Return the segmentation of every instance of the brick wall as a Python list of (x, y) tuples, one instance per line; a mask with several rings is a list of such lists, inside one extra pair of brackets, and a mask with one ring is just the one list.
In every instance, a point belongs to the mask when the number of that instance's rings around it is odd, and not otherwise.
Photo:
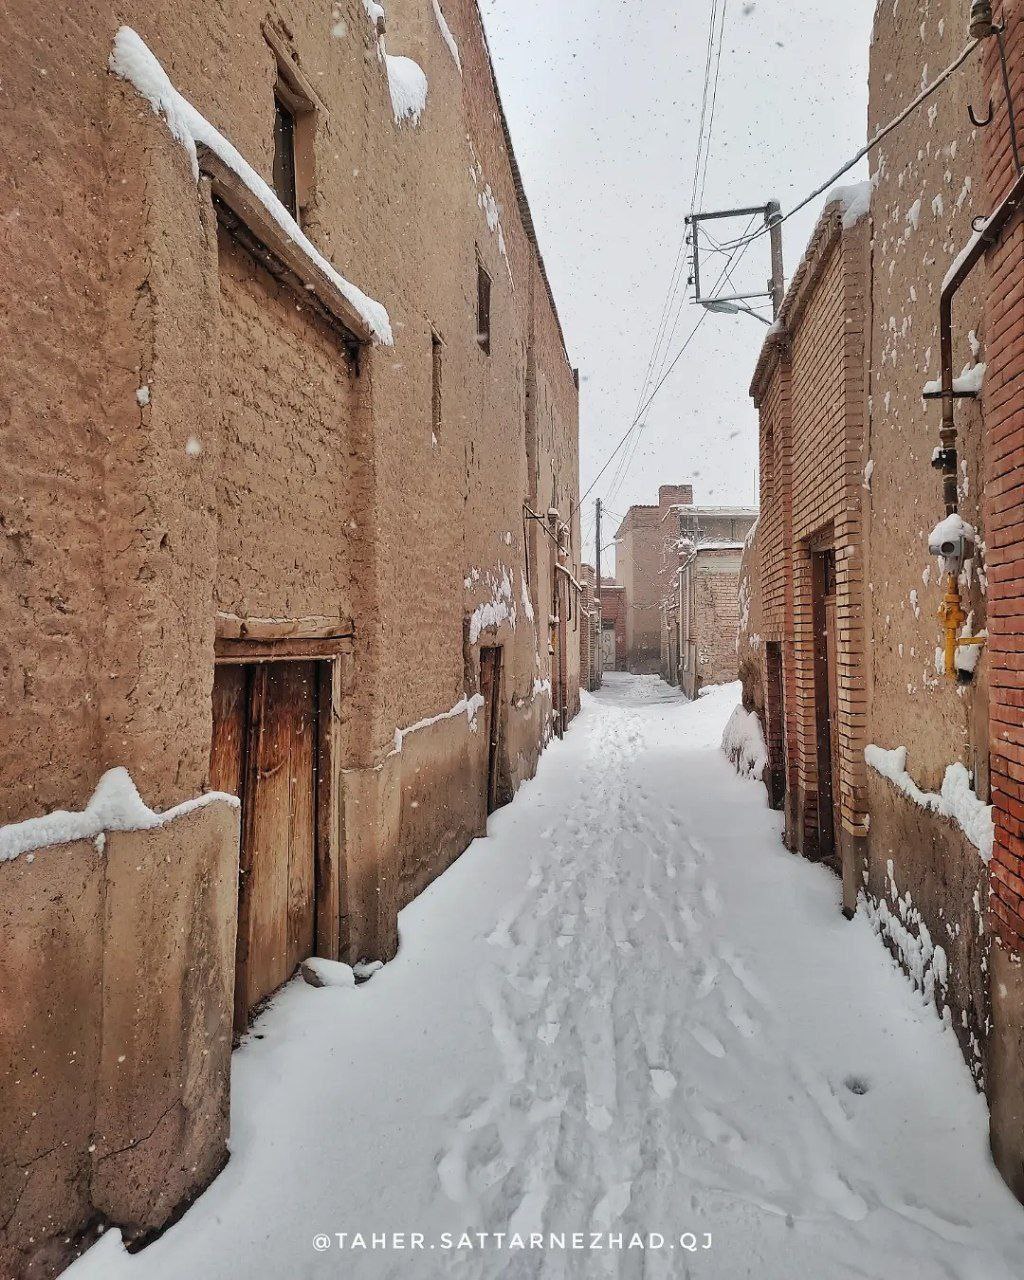
[(629, 670), (641, 673), (658, 673), (662, 663), (663, 606), (667, 595), (671, 593), (677, 564), (678, 521), (672, 508), (680, 501), (693, 499), (691, 486), (660, 486), (660, 505), (634, 505), (628, 510), (616, 536), (616, 582), (625, 589), (627, 665)]
[[(1024, 309), (1021, 265), (1024, 260), (1024, 222), (1018, 217), (987, 257), (989, 293), (985, 319), (987, 370), (984, 393), (986, 496), (986, 553), (989, 580), (990, 762), (996, 836), (991, 873), (991, 927), (1014, 954), (1024, 949), (1024, 560)], [(983, 154), (986, 180), (992, 207), (1006, 194), (1014, 179), (1007, 112), (1003, 108), (985, 134)], [(1016, 103), (1024, 102), (1024, 16), (1019, 2), (1002, 4), (1001, 15), (1007, 22), (1007, 48)], [(994, 98), (1002, 105), (997, 48), (992, 40), (986, 45), (986, 71)]]
[[(764, 640), (783, 645), (785, 732), (788, 782), (787, 835), (791, 845), (814, 856), (822, 845), (818, 804), (818, 681), (812, 587), (815, 554), (827, 549), (835, 553), (838, 706), (833, 709), (833, 732), (838, 732), (838, 776), (832, 782), (842, 832), (854, 839), (865, 834), (864, 760), (865, 683), (863, 665), (861, 509), (865, 422), (864, 378), (866, 301), (867, 229), (865, 223), (843, 230), (841, 208), (834, 204), (825, 210), (787, 296), (782, 315), (782, 331), (768, 339), (751, 389), (761, 413), (761, 520), (759, 539)], [(768, 705), (769, 735), (777, 730), (778, 705)]]
[(682, 571), (681, 592), (689, 595), (689, 606), (680, 609), (680, 659), (682, 687), (689, 697), (695, 697), (702, 687), (730, 682), (738, 679), (737, 636), (739, 621), (739, 586), (741, 551), (710, 551), (699, 552)]

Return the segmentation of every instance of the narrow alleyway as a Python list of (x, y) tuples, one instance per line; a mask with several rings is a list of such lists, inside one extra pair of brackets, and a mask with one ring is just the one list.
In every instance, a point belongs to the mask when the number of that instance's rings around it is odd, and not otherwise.
[[(113, 1232), (71, 1270), (74, 1280), (436, 1276), (758, 1277), (762, 1280), (1012, 1280), (1024, 1273), (1024, 1215), (988, 1161), (986, 1113), (949, 1032), (893, 966), (864, 919), (843, 921), (836, 878), (785, 853), (762, 788), (734, 776), (717, 747), (737, 689), (719, 690), (691, 705), (656, 679), (615, 676), (545, 757), (537, 780), (491, 822), (491, 833), (403, 913), (401, 955), (358, 989), (291, 984), (261, 1018), (233, 1063), (232, 1161), (182, 1221), (140, 1255), (127, 1257)], [(516, 1250), (507, 1242), (438, 1253), (443, 1233), (466, 1231), (662, 1233), (664, 1249)], [(423, 1251), (339, 1249), (337, 1233), (423, 1232)], [(697, 1235), (697, 1253), (669, 1247), (687, 1230)], [(320, 1232), (332, 1247), (314, 1250)]]

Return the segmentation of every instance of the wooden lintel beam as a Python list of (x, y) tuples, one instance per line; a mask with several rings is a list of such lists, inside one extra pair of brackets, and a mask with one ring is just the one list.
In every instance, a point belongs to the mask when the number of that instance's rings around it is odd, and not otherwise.
[(311, 616), (295, 618), (279, 618), (243, 617), (230, 613), (218, 612), (216, 616), (216, 635), (219, 640), (245, 640), (266, 642), (284, 640), (319, 640), (351, 637), (355, 632), (352, 619), (343, 617)]

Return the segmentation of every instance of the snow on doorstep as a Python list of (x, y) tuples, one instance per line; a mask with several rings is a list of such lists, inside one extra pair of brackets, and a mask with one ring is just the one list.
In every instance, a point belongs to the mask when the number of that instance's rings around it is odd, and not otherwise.
[(329, 987), (354, 988), (356, 984), (356, 976), (353, 968), (346, 964), (318, 957), (311, 957), (302, 963), (301, 968), (304, 979), (311, 985), (317, 987)]
[(465, 715), (472, 729), (476, 728), (475, 722), (477, 713), (484, 705), (483, 695), (476, 694), (469, 698), (463, 697), (449, 710), (421, 720), (405, 728), (395, 730), (393, 752), (398, 754), (402, 749), (405, 738), (426, 728), (431, 727), (446, 720)]
[(844, 229), (850, 229), (869, 213), (872, 188), (872, 183), (868, 180), (860, 183), (834, 187), (826, 197), (826, 206), (835, 202), (842, 206), (842, 225)]
[(121, 766), (104, 773), (85, 809), (80, 811), (55, 810), (49, 814), (0, 827), (0, 862), (8, 861), (33, 850), (83, 839), (94, 839), (106, 831), (144, 830), (162, 826), (187, 813), (223, 799), (237, 807), (240, 803), (237, 797), (219, 792), (209, 792), (160, 813), (151, 810), (142, 800), (129, 772)]
[(438, 0), (433, 0), (433, 10), (442, 36), (461, 75), (462, 72), (462, 64), (458, 47), (452, 32), (446, 20)]
[(389, 316), (385, 308), (340, 275), (307, 238), (273, 191), (227, 139), (202, 116), (174, 87), (162, 66), (137, 33), (129, 27), (123, 25), (117, 32), (108, 62), (110, 71), (131, 84), (149, 103), (156, 114), (163, 117), (171, 134), (186, 150), (197, 182), (199, 175), (197, 144), (206, 146), (237, 175), (290, 240), (325, 274), (361, 317), (377, 342), (383, 345), (394, 345)]
[(732, 762), (741, 776), (760, 779), (768, 762), (767, 750), (759, 719), (754, 711), (746, 711), (742, 704), (736, 707), (725, 728), (721, 745), (723, 751)]
[(418, 124), (426, 105), (428, 90), (427, 77), (418, 63), (406, 56), (384, 54), (391, 99), (396, 123), (408, 120), (414, 125)]
[(946, 769), (940, 793), (921, 791), (906, 769), (907, 750), (904, 746), (888, 750), (869, 744), (865, 749), (865, 762), (877, 773), (888, 780), (921, 808), (956, 821), (970, 842), (978, 848), (983, 861), (987, 863), (991, 860), (994, 838), (992, 806), (984, 804), (973, 791), (970, 774), (962, 763), (953, 763)]

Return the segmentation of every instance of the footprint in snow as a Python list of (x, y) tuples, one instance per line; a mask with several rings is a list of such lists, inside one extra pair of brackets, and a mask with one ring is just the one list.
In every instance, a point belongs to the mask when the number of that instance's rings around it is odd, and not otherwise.
[(606, 1132), (612, 1125), (612, 1116), (605, 1106), (588, 1102), (586, 1107), (587, 1121), (591, 1128), (598, 1132)]
[(652, 1088), (659, 1098), (664, 1100), (670, 1098), (677, 1086), (677, 1077), (669, 1070), (652, 1068), (650, 1071)]
[(703, 1049), (714, 1058), (721, 1059), (726, 1056), (726, 1051), (720, 1040), (710, 1030), (698, 1024), (689, 1028), (692, 1036)]

